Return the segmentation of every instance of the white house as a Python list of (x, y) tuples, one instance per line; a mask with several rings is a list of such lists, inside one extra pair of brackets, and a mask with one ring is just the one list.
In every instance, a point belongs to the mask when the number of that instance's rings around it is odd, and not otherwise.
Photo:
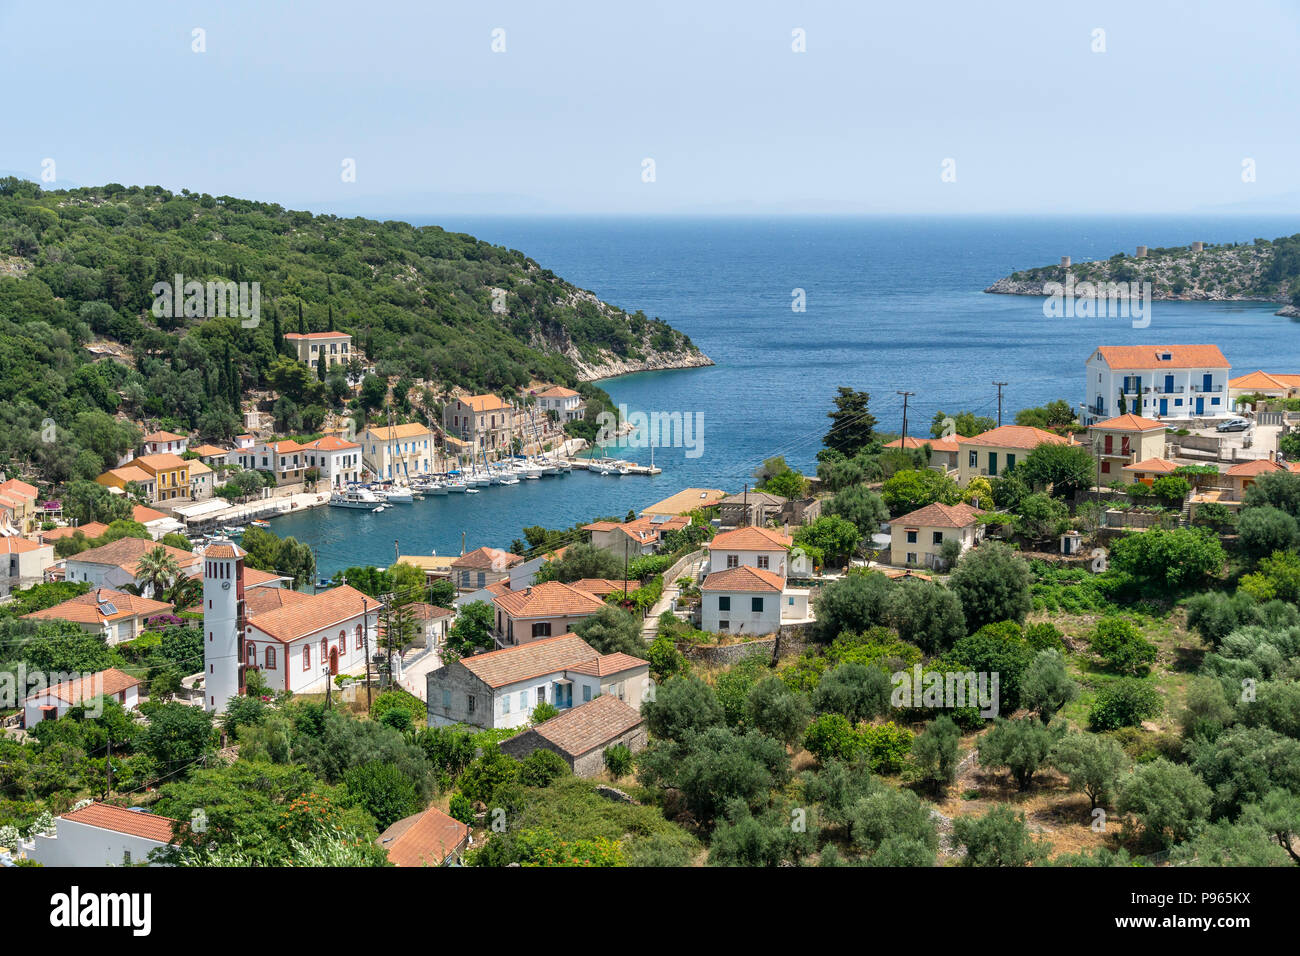
[(56, 817), (54, 834), (38, 834), (22, 847), (22, 855), (47, 867), (100, 867), (144, 864), (151, 852), (172, 843), (177, 821), (153, 813), (95, 802)]
[(116, 700), (127, 710), (135, 709), (139, 702), (139, 690), (142, 680), (115, 668), (110, 668), (97, 673), (73, 678), (53, 684), (30, 694), (24, 700), (24, 727), (31, 728), (43, 720), (60, 718), (72, 707), (104, 697)]
[(538, 409), (544, 413), (554, 411), (561, 423), (573, 421), (584, 416), (585, 406), (581, 395), (575, 390), (556, 385), (537, 393), (535, 397)]
[[(127, 537), (71, 556), (65, 560), (65, 580), (72, 582), (85, 582), (96, 588), (107, 588), (121, 591), (125, 585), (135, 583), (140, 559), (157, 548), (161, 548), (176, 561), (181, 571), (188, 575), (197, 573), (201, 566), (201, 557), (197, 554), (161, 544), (154, 541)], [(153, 597), (152, 593), (147, 593), (145, 597)]]
[(787, 574), (786, 562), (792, 538), (780, 531), (762, 527), (748, 526), (718, 534), (706, 545), (709, 553), (708, 573), (743, 566), (771, 571), (784, 579)]
[(570, 633), (465, 658), (427, 673), (426, 698), (430, 726), (464, 723), (487, 728), (520, 727), (528, 723), (531, 711), (544, 701), (563, 711), (592, 700), (603, 693), (613, 695), (638, 711), (649, 683), (648, 662), (622, 653), (600, 654), (577, 635)]
[(1140, 346), (1103, 346), (1094, 351), (1086, 361), (1085, 399), (1081, 407), (1081, 421), (1085, 424), (1129, 413), (1151, 419), (1180, 419), (1228, 416), (1231, 412), (1228, 396), (1230, 365), (1217, 345), (1144, 345)]
[(786, 579), (774, 572), (745, 565), (734, 567), (710, 573), (701, 585), (701, 625), (704, 630), (716, 633), (743, 634), (757, 636), (775, 633), (780, 628), (782, 612), (782, 595)]
[(173, 612), (173, 605), (110, 589), (98, 588), (53, 606), (23, 615), (26, 620), (61, 620), (79, 624), (85, 632), (104, 637), (106, 643), (111, 646), (134, 639), (143, 633), (145, 624), (149, 618)]
[(142, 448), (141, 457), (168, 453), (178, 455), (184, 454), (189, 446), (187, 437), (164, 431), (159, 431), (146, 435), (142, 440)]
[(977, 519), (984, 512), (964, 503), (949, 505), (936, 502), (894, 519), (890, 523), (890, 561), (896, 565), (921, 566), (936, 568), (942, 567), (942, 550), (946, 541), (955, 541), (959, 548), (958, 557), (978, 544), (983, 536), (983, 528)]
[(328, 435), (303, 445), (307, 468), (318, 468), (320, 481), (336, 488), (360, 481), (362, 468), (362, 447), (359, 443), (346, 440), (334, 435)]
[(203, 554), (204, 608), (204, 708), (222, 713), (229, 698), (244, 693), (248, 670), (259, 669), (268, 687), (298, 693), (321, 693), (338, 674), (359, 673), (365, 669), (367, 648), (377, 648), (378, 616), (382, 603), (346, 585), (311, 596), (282, 588), (254, 588), (246, 584), (243, 550), (227, 540), (210, 544)]
[(435, 447), (432, 433), (423, 425), (416, 423), (368, 428), (360, 435), (364, 467), (375, 477), (383, 480), (404, 479), (435, 472)]
[(43, 582), (45, 571), (55, 563), (54, 546), (15, 536), (0, 536), (0, 597), (6, 596), (16, 589), (25, 589)]

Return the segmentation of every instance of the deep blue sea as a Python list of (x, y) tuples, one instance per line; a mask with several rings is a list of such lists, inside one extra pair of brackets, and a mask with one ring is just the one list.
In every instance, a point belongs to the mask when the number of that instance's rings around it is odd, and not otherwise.
[[(792, 465), (811, 471), (837, 385), (867, 390), (881, 429), (900, 429), (904, 390), (916, 393), (908, 399), (909, 434), (925, 434), (936, 411), (997, 414), (997, 381), (1003, 381), (1004, 421), (1019, 409), (1063, 397), (1076, 406), (1083, 396), (1083, 362), (1100, 344), (1218, 343), (1236, 371), (1300, 369), (1300, 325), (1276, 316), (1271, 304), (1154, 302), (1149, 328), (1137, 330), (1124, 318), (1045, 319), (1039, 298), (983, 294), (982, 290), (1002, 275), (1072, 256), (1075, 262), (1151, 247), (1207, 242), (1245, 242), (1295, 233), (1298, 223), (1289, 217), (1179, 218), (685, 218), (673, 219), (450, 217), (413, 219), (520, 250), (549, 269), (619, 307), (660, 317), (684, 332), (717, 363), (714, 367), (632, 375), (604, 381), (603, 387), (630, 411), (690, 414), (701, 429), (698, 458), (679, 448), (656, 448), (657, 477), (602, 478), (584, 473), (400, 505), (380, 515), (328, 508), (274, 520), (273, 531), (313, 544), (323, 574), (352, 564), (391, 564), (395, 539), (402, 553), (458, 553), (462, 544), (507, 546), (527, 524), (564, 528), (578, 521), (640, 509), (688, 485), (738, 490), (764, 458), (783, 454)], [(624, 447), (619, 456), (647, 461), (648, 450)], [(806, 312), (791, 309), (794, 289), (804, 289)]]

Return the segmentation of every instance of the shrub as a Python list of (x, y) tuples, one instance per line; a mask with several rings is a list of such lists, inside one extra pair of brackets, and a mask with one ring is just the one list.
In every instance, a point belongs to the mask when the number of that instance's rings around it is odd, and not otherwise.
[(527, 786), (541, 788), (547, 787), (557, 778), (570, 772), (569, 766), (560, 755), (548, 749), (540, 748), (530, 753), (520, 762), (519, 781)]
[(1090, 637), (1090, 646), (1105, 666), (1120, 673), (1133, 674), (1145, 673), (1156, 658), (1157, 648), (1143, 638), (1140, 630), (1127, 620), (1116, 616), (1101, 618)]
[(626, 745), (616, 744), (606, 748), (603, 757), (604, 765), (613, 778), (617, 779), (625, 776), (632, 771), (633, 757), (632, 752)]
[(875, 773), (887, 774), (896, 773), (901, 770), (913, 744), (913, 734), (907, 729), (896, 725), (892, 720), (881, 725), (868, 725), (860, 731), (861, 745), (866, 753), (871, 771)]
[(1148, 681), (1138, 678), (1128, 677), (1118, 679), (1106, 684), (1098, 693), (1089, 715), (1089, 725), (1095, 732), (1134, 726), (1161, 713), (1163, 704), (1160, 694)]
[(830, 713), (819, 716), (809, 725), (804, 738), (804, 747), (824, 765), (832, 759), (850, 761), (861, 746), (861, 740), (848, 719), (840, 714)]

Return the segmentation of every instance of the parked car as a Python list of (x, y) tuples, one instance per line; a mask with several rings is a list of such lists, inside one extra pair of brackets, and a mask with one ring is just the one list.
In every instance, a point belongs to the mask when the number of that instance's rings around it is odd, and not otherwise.
[(1216, 426), (1216, 431), (1221, 432), (1233, 432), (1249, 430), (1252, 426), (1252, 422), (1246, 419), (1240, 418), (1233, 418), (1220, 423)]

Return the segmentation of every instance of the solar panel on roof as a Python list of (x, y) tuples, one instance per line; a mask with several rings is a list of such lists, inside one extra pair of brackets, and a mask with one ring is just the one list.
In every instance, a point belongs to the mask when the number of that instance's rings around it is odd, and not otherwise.
[(98, 601), (98, 607), (99, 611), (106, 616), (111, 616), (119, 612), (118, 610), (112, 602), (108, 601)]

